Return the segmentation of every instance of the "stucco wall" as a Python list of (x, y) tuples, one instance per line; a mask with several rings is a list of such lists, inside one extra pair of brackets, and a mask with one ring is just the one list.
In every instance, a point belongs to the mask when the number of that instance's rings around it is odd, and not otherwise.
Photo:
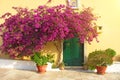
[[(120, 25), (120, 14), (119, 16), (120, 12), (120, 0), (79, 0), (79, 3), (80, 9), (83, 4), (86, 7), (92, 7), (94, 9), (94, 13), (102, 17), (97, 21), (98, 25), (102, 26), (102, 34), (100, 34), (98, 38), (100, 42), (98, 43), (94, 40), (91, 44), (90, 46), (88, 43), (85, 43), (85, 55), (86, 57), (89, 53), (90, 52), (96, 49), (101, 49), (112, 48), (117, 52), (117, 56), (120, 55), (120, 48), (119, 50), (120, 41), (119, 43), (120, 39), (119, 35), (120, 33), (119, 29)], [(20, 7), (18, 6), (22, 7), (35, 8), (40, 5), (47, 4), (45, 3), (49, 0), (0, 0), (0, 16), (5, 13), (8, 12), (12, 12), (14, 15), (15, 11), (12, 8), (13, 6)], [(60, 4), (66, 4), (66, 0), (51, 0), (53, 1), (49, 4), (48, 5), (52, 6)], [(0, 22), (2, 22), (1, 19)], [(53, 51), (56, 52), (58, 51)], [(0, 42), (1, 44), (1, 40)]]
[(114, 49), (117, 53), (117, 56), (119, 56), (119, 61), (120, 59), (120, 46), (119, 48), (120, 42), (120, 0), (81, 0), (81, 4), (85, 6), (86, 7), (92, 7), (94, 9), (94, 13), (97, 15), (101, 16), (101, 18), (99, 18), (97, 22), (98, 24), (98, 25), (102, 26), (102, 34), (99, 35), (98, 40), (99, 38), (99, 42), (98, 44), (95, 40), (90, 44), (92, 45), (90, 45), (86, 43), (85, 44), (85, 49), (86, 55), (87, 57), (88, 53), (96, 49), (103, 49), (110, 48)]
[[(36, 8), (40, 5), (45, 5), (46, 4), (48, 0), (9, 0), (11, 1), (5, 0), (0, 0), (0, 16), (7, 12), (13, 13), (14, 15), (15, 12), (16, 11), (11, 8), (14, 7), (20, 7), (27, 8), (31, 9)], [(62, 1), (56, 0), (52, 0), (52, 2), (47, 4), (48, 6), (52, 6), (60, 4), (66, 4), (66, 0), (60, 0)], [(3, 21), (1, 20), (0, 20), (1, 23)]]

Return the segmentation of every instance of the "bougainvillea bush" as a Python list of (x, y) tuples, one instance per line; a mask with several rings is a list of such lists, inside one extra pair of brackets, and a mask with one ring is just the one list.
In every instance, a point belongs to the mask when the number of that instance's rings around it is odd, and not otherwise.
[(11, 13), (7, 13), (2, 16), (1, 18), (5, 20), (0, 26), (1, 35), (3, 42), (0, 49), (1, 49), (2, 53), (6, 53), (10, 55), (12, 57), (27, 55), (29, 55), (33, 54), (33, 51), (37, 51), (41, 49), (47, 42), (58, 40), (63, 40), (72, 38), (77, 37), (80, 39), (80, 43), (84, 43), (84, 41), (88, 41), (89, 44), (94, 38), (96, 38), (98, 35), (96, 29), (94, 28), (95, 24), (95, 22), (97, 19), (97, 18), (92, 12), (91, 8), (82, 8), (84, 9), (79, 12), (76, 12), (72, 9), (69, 7), (63, 5), (60, 5), (51, 7), (45, 6), (40, 6), (36, 9), (30, 9), (18, 7), (13, 7), (17, 12), (16, 14), (12, 15)]

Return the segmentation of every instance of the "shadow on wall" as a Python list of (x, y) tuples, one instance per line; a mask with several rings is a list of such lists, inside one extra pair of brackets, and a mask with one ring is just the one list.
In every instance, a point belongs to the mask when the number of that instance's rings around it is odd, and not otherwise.
[[(62, 50), (61, 48), (62, 48), (60, 44), (62, 44), (57, 41), (56, 42), (52, 41), (54, 42), (49, 42), (45, 45), (41, 51), (42, 53), (47, 54), (53, 54), (54, 56), (54, 64), (56, 65), (60, 62), (61, 58), (61, 52), (58, 52)], [(56, 45), (56, 47), (54, 43), (58, 44)], [(58, 51), (58, 49), (59, 49), (59, 50)]]
[[(54, 61), (55, 65), (59, 62), (60, 56), (60, 55), (56, 47), (53, 42), (48, 42), (50, 43), (47, 43), (41, 51), (42, 53), (47, 54), (53, 54), (54, 56)], [(19, 59), (20, 60), (22, 61), (23, 59), (23, 63), (25, 59), (26, 60), (30, 60), (30, 56), (22, 56), (24, 57), (14, 58), (16, 59), (13, 59), (17, 61), (18, 59), (18, 62), (14, 62), (14, 64), (15, 64), (19, 63)], [(0, 52), (0, 59), (4, 59), (4, 60), (8, 59), (11, 60), (11, 59), (8, 54), (1, 54)], [(57, 46), (59, 46), (59, 43), (57, 43)], [(26, 62), (28, 64), (30, 63), (28, 62), (30, 61)], [(62, 49), (58, 47), (60, 50)], [(13, 64), (12, 62), (11, 64)], [(8, 61), (8, 63), (9, 63), (9, 62)], [(0, 62), (0, 64), (1, 64), (1, 63)], [(18, 64), (18, 65), (19, 65), (20, 64)]]

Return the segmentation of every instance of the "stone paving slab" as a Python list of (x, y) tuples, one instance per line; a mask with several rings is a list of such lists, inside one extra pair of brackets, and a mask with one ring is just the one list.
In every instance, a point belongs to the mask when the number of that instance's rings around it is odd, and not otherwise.
[(88, 72), (84, 70), (78, 69), (68, 69), (60, 71), (47, 71), (47, 72), (42, 74), (38, 73), (35, 71), (18, 70), (12, 69), (2, 69), (1, 67), (0, 72), (0, 80), (120, 80), (120, 73), (107, 73), (104, 75), (99, 75), (94, 72)]

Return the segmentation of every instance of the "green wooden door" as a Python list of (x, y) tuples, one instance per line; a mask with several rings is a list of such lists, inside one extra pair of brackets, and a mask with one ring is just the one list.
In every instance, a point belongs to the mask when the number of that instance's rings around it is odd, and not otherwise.
[(79, 43), (79, 42), (78, 38), (72, 38), (74, 39), (65, 40), (63, 46), (63, 60), (66, 66), (81, 66), (83, 63), (84, 57), (83, 53), (85, 53), (83, 51), (84, 45)]

